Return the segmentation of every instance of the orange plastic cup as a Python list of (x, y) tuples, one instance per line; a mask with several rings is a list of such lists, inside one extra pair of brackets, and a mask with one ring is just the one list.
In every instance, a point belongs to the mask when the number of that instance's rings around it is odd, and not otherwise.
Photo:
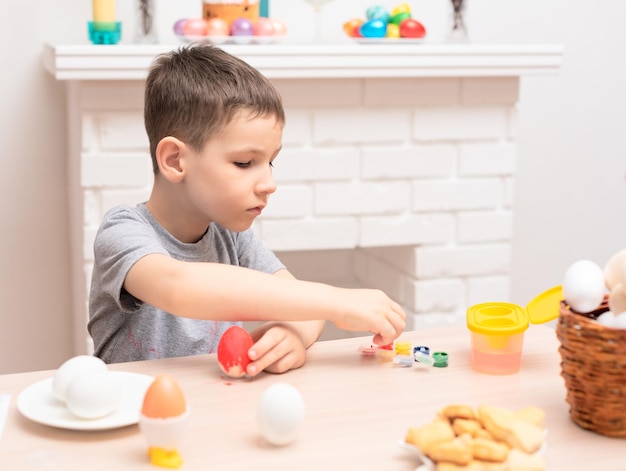
[(505, 375), (517, 373), (520, 369), (524, 336), (529, 324), (527, 312), (524, 308), (515, 304), (494, 302), (480, 304), (470, 307), (467, 312), (467, 325), (470, 331), (471, 341), (471, 360), (472, 368), (479, 372), (496, 375)]

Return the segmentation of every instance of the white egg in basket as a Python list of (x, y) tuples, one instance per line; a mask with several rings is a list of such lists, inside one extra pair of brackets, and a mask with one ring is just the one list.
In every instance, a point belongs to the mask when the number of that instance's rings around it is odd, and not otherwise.
[(589, 260), (579, 260), (574, 263), (566, 270), (562, 284), (562, 289), (564, 298), (568, 305), (575, 311), (579, 313), (589, 313), (599, 307), (608, 291), (605, 281), (603, 270), (596, 264)]

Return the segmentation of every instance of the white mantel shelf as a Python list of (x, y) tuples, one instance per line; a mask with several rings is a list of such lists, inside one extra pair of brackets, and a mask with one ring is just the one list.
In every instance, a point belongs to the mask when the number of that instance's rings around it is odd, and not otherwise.
[[(244, 60), (272, 79), (426, 77), (503, 77), (550, 74), (557, 73), (562, 63), (563, 48), (558, 45), (532, 45), (426, 44), (400, 45), (326, 44), (322, 45), (304, 44), (278, 44), (274, 45), (225, 45), (221, 47)], [(180, 46), (163, 44), (159, 45), (123, 45), (105, 46), (83, 45), (46, 45), (44, 52), (44, 63), (47, 70), (58, 80), (142, 80), (146, 78), (149, 67), (155, 56)]]

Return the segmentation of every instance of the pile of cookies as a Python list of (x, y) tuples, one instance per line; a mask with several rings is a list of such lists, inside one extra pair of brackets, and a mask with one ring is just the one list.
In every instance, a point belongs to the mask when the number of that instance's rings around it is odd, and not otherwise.
[(450, 405), (441, 409), (434, 420), (420, 427), (410, 427), (406, 434), (405, 442), (416, 447), (435, 464), (436, 471), (543, 471), (547, 468), (540, 452), (545, 438), (544, 423), (545, 413), (541, 408), (531, 406), (517, 411), (497, 406), (481, 405), (475, 409), (466, 405)]

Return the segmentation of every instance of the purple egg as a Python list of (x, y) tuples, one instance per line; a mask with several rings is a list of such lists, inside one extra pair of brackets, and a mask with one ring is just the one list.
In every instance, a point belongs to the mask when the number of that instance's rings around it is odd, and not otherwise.
[(231, 36), (252, 36), (254, 33), (254, 28), (252, 22), (246, 18), (236, 18), (231, 24)]
[(182, 18), (184, 19), (180, 19), (174, 23), (173, 30), (176, 35), (180, 36), (184, 35), (183, 29), (184, 25), (187, 21), (187, 18)]

